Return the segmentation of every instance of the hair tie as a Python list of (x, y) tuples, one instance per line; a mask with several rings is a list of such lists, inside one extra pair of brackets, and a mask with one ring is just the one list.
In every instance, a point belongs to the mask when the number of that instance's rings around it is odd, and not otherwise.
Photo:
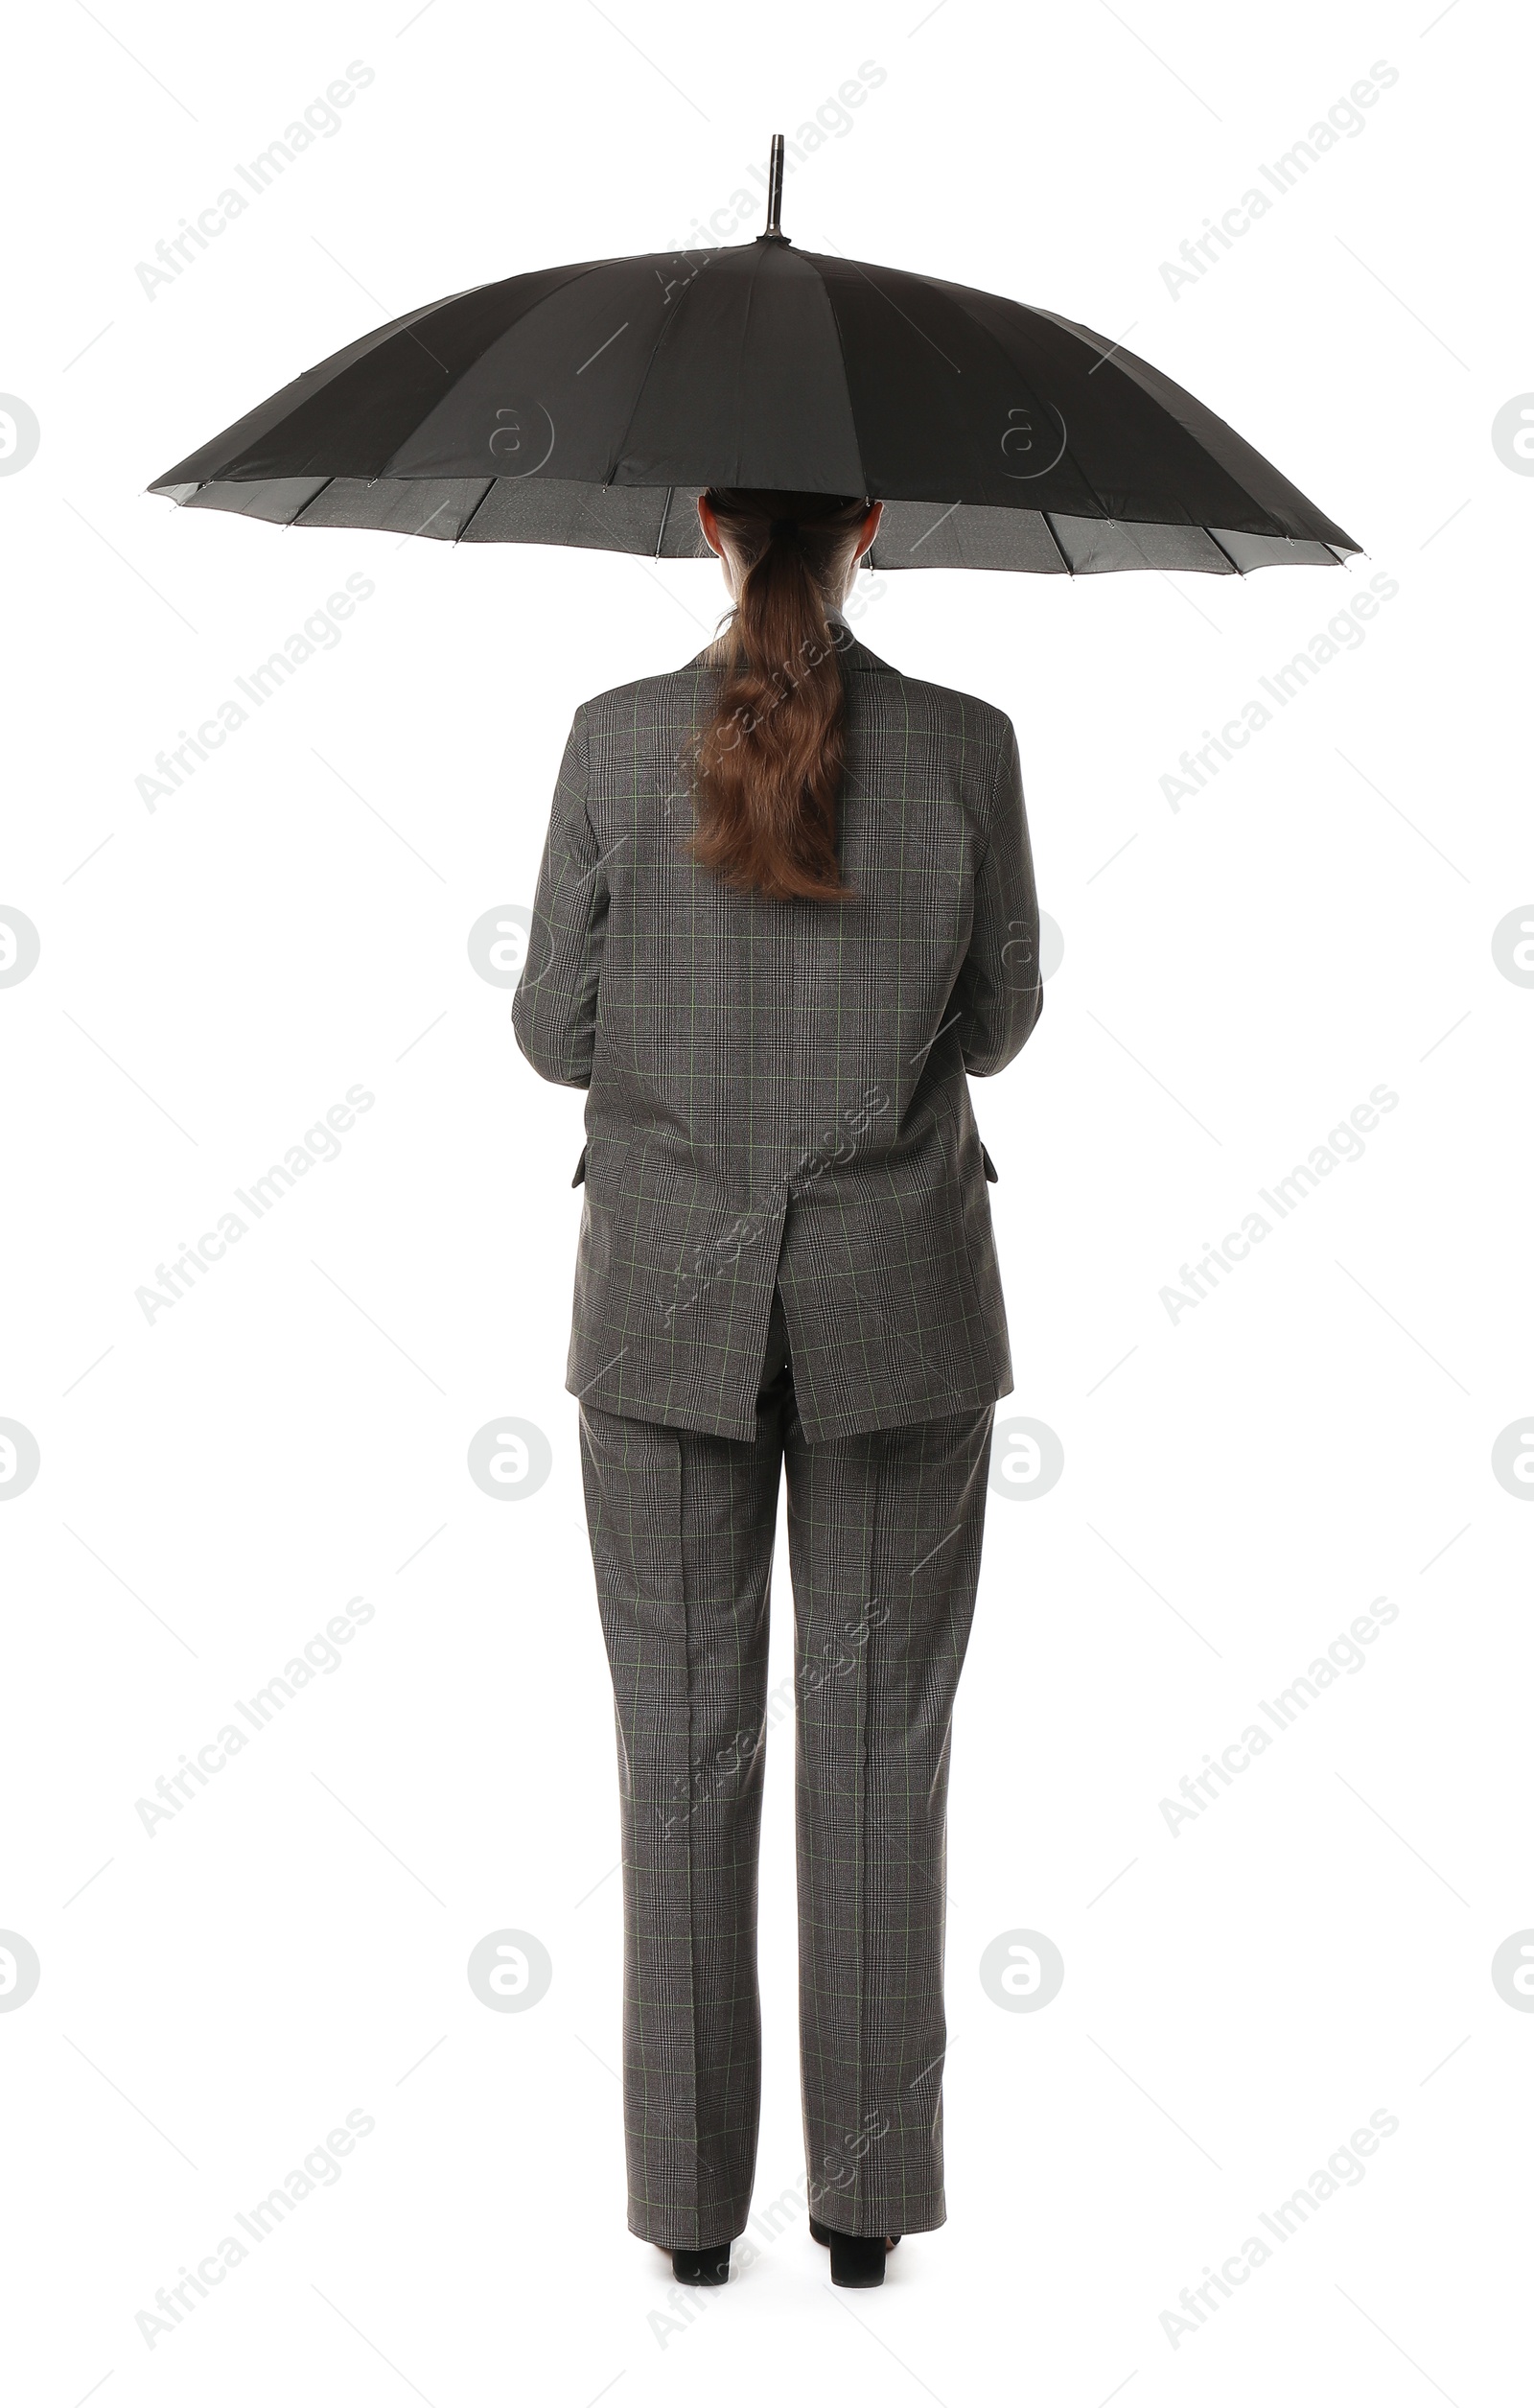
[(778, 517), (770, 521), (770, 536), (775, 537), (799, 533), (800, 522), (794, 517)]

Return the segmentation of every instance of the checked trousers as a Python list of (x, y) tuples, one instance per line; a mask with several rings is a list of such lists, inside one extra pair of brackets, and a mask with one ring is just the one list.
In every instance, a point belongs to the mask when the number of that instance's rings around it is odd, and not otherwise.
[(745, 2230), (755, 2170), (761, 2089), (755, 1908), (767, 1699), (769, 1588), (780, 1474), (785, 1477), (795, 1623), (796, 1814), (802, 2092), (810, 2212), (833, 2229), (862, 2234), (920, 2233), (944, 2222), (941, 2109), (946, 1791), (953, 1701), (968, 1638), (981, 1557), (993, 1405), (903, 1427), (805, 1443), (797, 1417), (781, 1306), (775, 1297), (754, 1440), (742, 1441), (580, 1407), (582, 1473), (600, 1614), (614, 1688), (620, 1788), (624, 1919), (623, 2079), (630, 2230), (666, 2247), (711, 2248)]

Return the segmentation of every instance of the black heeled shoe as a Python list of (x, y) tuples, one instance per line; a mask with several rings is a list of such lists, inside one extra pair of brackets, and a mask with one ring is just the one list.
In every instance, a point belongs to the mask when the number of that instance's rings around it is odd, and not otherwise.
[(713, 2287), (726, 2284), (729, 2280), (731, 2242), (727, 2241), (705, 2249), (674, 2248), (671, 2253), (674, 2277), (679, 2284), (699, 2287)]
[(812, 2237), (830, 2252), (832, 2283), (838, 2287), (873, 2288), (883, 2284), (887, 2256), (902, 2236), (868, 2236), (845, 2234), (809, 2217)]

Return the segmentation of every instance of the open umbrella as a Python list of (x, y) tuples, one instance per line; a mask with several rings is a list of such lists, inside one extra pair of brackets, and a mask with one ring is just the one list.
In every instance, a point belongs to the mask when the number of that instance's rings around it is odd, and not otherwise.
[(936, 278), (797, 249), (779, 228), (783, 137), (774, 136), (767, 231), (743, 245), (552, 267), (467, 291), (405, 314), (310, 369), (154, 481), (151, 489), (189, 507), (221, 509), (283, 525), (376, 527), (460, 542), (546, 542), (676, 558), (706, 554), (693, 503), (710, 484), (866, 495), (886, 504), (870, 567), (997, 569), (1057, 573), (1145, 569), (1240, 573), (1281, 562), (1331, 566), (1360, 548), (1226, 424), (1145, 361), (1057, 314)]

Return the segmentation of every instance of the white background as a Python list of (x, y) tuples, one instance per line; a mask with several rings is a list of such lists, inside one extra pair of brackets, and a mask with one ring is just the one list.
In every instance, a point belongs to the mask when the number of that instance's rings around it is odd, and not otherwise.
[[(36, 12), (12, 35), (6, 202), (11, 295), (0, 384), (37, 414), (37, 456), (1, 483), (9, 708), (4, 903), (39, 928), (38, 967), (1, 994), (10, 1179), (1, 1414), (35, 1434), (41, 1471), (4, 1509), (4, 1926), (38, 1952), (39, 1988), (0, 2024), (11, 2363), (18, 2401), (549, 2402), (879, 2396), (904, 2402), (1505, 2401), (1525, 2355), (1530, 2022), (1493, 1988), (1493, 1951), (1530, 1924), (1526, 1511), (1491, 1472), (1497, 1435), (1530, 1411), (1526, 988), (1498, 970), (1491, 932), (1534, 895), (1519, 701), (1533, 486), (1493, 450), (1492, 418), (1534, 381), (1523, 292), (1528, 39), (1511, 7), (941, 6), (717, 8), (285, 5), (260, 14), (106, 0)], [(674, 2296), (666, 2258), (626, 2233), (618, 2092), (619, 1906), (612, 1727), (564, 1379), (581, 1099), (537, 1083), (466, 943), (482, 913), (529, 901), (562, 739), (583, 697), (691, 657), (725, 600), (713, 566), (255, 526), (146, 498), (149, 480), (308, 364), (414, 303), (542, 264), (675, 246), (870, 60), (885, 79), (787, 182), (794, 240), (1029, 298), (1126, 340), (1232, 422), (1365, 547), (1353, 569), (1213, 577), (885, 576), (859, 630), (886, 660), (1000, 703), (1017, 722), (1042, 900), (1065, 938), (1038, 1033), (1009, 1075), (975, 1088), (1010, 1305), (1020, 1414), (1058, 1433), (1066, 1470), (1047, 1496), (992, 1496), (975, 1640), (957, 1712), (951, 1829), (948, 2227), (902, 2245), (881, 2294), (837, 2295), (797, 2211), (726, 2292)], [(757, 2202), (799, 2180), (788, 1723), (771, 1753), (762, 1922), (767, 2068)], [(150, 1837), (134, 1809), (357, 1594), (377, 1610), (326, 1674)], [(149, 1322), (134, 1294), (357, 1084), (375, 1106), (191, 1294)], [(1275, 1745), (1174, 1837), (1159, 1806), (1382, 1594), (1399, 1618)], [(134, 783), (354, 573), (377, 590), (279, 695), (151, 812)], [(1399, 593), (1243, 752), (1174, 812), (1162, 778), (1376, 575)], [(357, 2108), (375, 2127), (313, 2198), (151, 2349), (134, 2320)], [(283, 179), (151, 299), (135, 270), (357, 59), (374, 80)], [(1160, 1294), (1380, 1084), (1400, 1103), (1215, 1293), (1173, 1321)], [(1400, 2127), (1245, 2286), (1174, 2344), (1160, 2319), (1380, 2109)], [(1268, 214), (1174, 298), (1160, 270), (1382, 59), (1399, 80)], [(553, 1474), (523, 1502), (492, 1501), (465, 1470), (473, 1434), (508, 1414), (547, 1433)], [(467, 1983), (470, 1949), (508, 1927), (542, 1940), (554, 1980), (535, 2010), (492, 2014)], [(1067, 1970), (1046, 2010), (1005, 2013), (980, 1986), (981, 1951), (1019, 1928), (1048, 1934)], [(789, 1666), (782, 1559), (773, 1681)]]

